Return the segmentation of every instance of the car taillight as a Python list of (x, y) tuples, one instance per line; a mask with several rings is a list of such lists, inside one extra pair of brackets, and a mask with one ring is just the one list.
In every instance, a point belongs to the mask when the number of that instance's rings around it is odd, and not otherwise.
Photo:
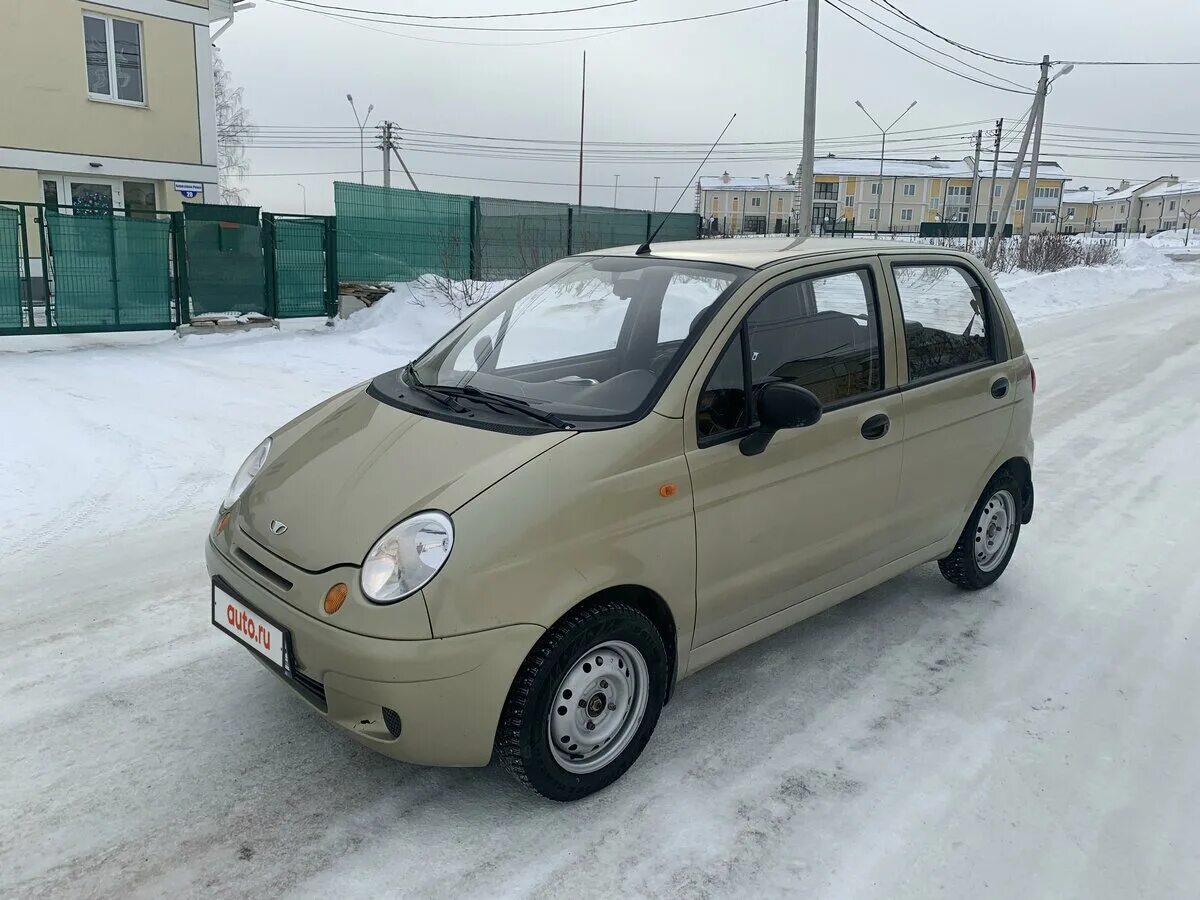
[(1036, 393), (1037, 380), (1036, 371), (1031, 364), (1031, 393)]

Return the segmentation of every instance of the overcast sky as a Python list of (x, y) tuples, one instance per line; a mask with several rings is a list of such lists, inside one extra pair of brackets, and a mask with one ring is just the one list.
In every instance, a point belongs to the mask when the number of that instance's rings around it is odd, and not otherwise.
[[(385, 117), (410, 130), (573, 141), (578, 139), (581, 55), (588, 54), (586, 140), (711, 142), (736, 111), (726, 142), (801, 141), (806, 2), (794, 0), (737, 15), (578, 39), (577, 33), (491, 33), (350, 23), (260, 0), (218, 42), (227, 66), (242, 87), (255, 124), (266, 126), (343, 126), (355, 124), (345, 93), (352, 92), (361, 114), (373, 102), (372, 124)], [(977, 85), (905, 54), (824, 4), (820, 12), (817, 141), (867, 134), (874, 128), (853, 103), (857, 98), (885, 125), (915, 99), (919, 102), (896, 129), (938, 129), (939, 150), (921, 141), (890, 145), (888, 156), (966, 156), (974, 120), (1021, 119), (1029, 98)], [(1195, 0), (1027, 0), (893, 0), (902, 10), (945, 36), (995, 54), (1024, 59), (1200, 60), (1200, 4)], [(1057, 82), (1048, 100), (1047, 123), (1200, 133), (1200, 67), (1079, 67)], [(402, 151), (422, 190), (574, 202), (577, 163), (571, 160), (482, 159), (411, 147)], [(276, 212), (301, 211), (304, 184), (309, 212), (332, 212), (333, 181), (358, 181), (359, 151), (353, 140), (334, 149), (252, 149), (248, 201)], [(1126, 152), (1190, 152), (1187, 146), (1118, 144), (1139, 135), (1076, 132), (1089, 142), (1047, 138), (1041, 157), (1058, 160), (1073, 178), (1070, 187), (1113, 185), (1118, 178), (1144, 179), (1168, 172), (1200, 178), (1200, 162), (1076, 158)], [(659, 208), (669, 207), (698, 164), (668, 157), (655, 160), (587, 161), (583, 202), (612, 205), (614, 175), (620, 175), (619, 206), (649, 208), (655, 175), (660, 177)], [(734, 9), (764, 0), (638, 0), (608, 9), (548, 17), (448, 22), (444, 24), (504, 27), (563, 27), (643, 22)], [(512, 12), (584, 6), (601, 0), (317, 0), (319, 4), (435, 15)], [(701, 174), (783, 175), (798, 164), (798, 157), (732, 160), (719, 148)], [(984, 61), (910, 28), (925, 41), (1000, 76), (1033, 87), (1038, 69)], [(819, 146), (818, 153), (877, 156), (878, 145), (835, 144)], [(367, 182), (381, 184), (381, 159), (368, 132)], [(869, 0), (849, 0), (854, 6), (892, 24), (902, 24)], [(909, 46), (959, 72), (984, 77), (920, 47)], [(1200, 141), (1200, 137), (1156, 136), (1153, 140)], [(559, 183), (520, 185), (498, 179)], [(678, 208), (692, 209), (690, 191)], [(487, 43), (480, 47), (434, 41)]]

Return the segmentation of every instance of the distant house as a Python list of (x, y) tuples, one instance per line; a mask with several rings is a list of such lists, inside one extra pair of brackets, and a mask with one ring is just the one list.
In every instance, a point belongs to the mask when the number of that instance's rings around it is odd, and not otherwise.
[[(924, 221), (987, 222), (992, 201), (991, 221), (998, 221), (1002, 195), (1014, 163), (1000, 162), (996, 182), (992, 182), (990, 161), (981, 163), (978, 185), (973, 180), (973, 159), (885, 159), (881, 178), (879, 159), (826, 156), (815, 160), (812, 224), (814, 232), (846, 229), (891, 232), (916, 232)], [(800, 191), (792, 172), (781, 178), (732, 176), (701, 177), (697, 185), (697, 209), (703, 214), (709, 229), (728, 234), (784, 232), (795, 229)], [(1034, 231), (1055, 229), (1060, 215), (1061, 196), (1068, 177), (1057, 162), (1041, 160), (1033, 204), (1026, 197), (1028, 167), (1024, 167), (1008, 222), (1020, 228), (1030, 204)]]
[(1138, 185), (1125, 181), (1118, 188), (1098, 197), (1095, 206), (1095, 230), (1104, 233), (1134, 232), (1150, 233), (1182, 227), (1186, 215), (1200, 209), (1200, 181), (1182, 181), (1173, 175), (1164, 175)]
[(1084, 186), (1079, 188), (1063, 191), (1059, 227), (1060, 232), (1068, 234), (1092, 231), (1098, 198), (1105, 196), (1103, 191), (1098, 192)]

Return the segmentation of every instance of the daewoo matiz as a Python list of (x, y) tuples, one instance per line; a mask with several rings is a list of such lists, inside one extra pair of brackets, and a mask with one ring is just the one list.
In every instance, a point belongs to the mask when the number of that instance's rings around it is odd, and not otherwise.
[(214, 624), (236, 637), (309, 703), (364, 744), (399, 760), (449, 766), (485, 766), (493, 756), (528, 787), (559, 801), (580, 798), (620, 778), (644, 749), (676, 682), (705, 665), (915, 566), (936, 560), (946, 578), (965, 589), (984, 588), (1003, 573), (1033, 509), (1031, 419), (1035, 378), (1013, 318), (991, 276), (969, 255), (931, 247), (839, 239), (760, 240), (692, 242), (597, 252), (559, 260), (520, 280), (475, 311), (412, 363), (331, 398), (272, 434), (238, 470), (206, 544)]

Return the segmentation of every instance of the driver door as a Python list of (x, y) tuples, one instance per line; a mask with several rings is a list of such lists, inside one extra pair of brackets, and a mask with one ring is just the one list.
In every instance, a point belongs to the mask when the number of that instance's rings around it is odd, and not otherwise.
[[(902, 541), (895, 528), (904, 426), (901, 398), (894, 388), (896, 375), (890, 306), (880, 292), (884, 277), (877, 257), (859, 262), (809, 266), (769, 281), (747, 301), (716, 344), (689, 395), (686, 455), (693, 483), (697, 547), (697, 619), (693, 648), (707, 643), (867, 573), (899, 557)], [(824, 415), (815, 425), (777, 432), (762, 453), (745, 456), (740, 440), (755, 430), (754, 390), (771, 381), (791, 381), (813, 391), (824, 403)]]

